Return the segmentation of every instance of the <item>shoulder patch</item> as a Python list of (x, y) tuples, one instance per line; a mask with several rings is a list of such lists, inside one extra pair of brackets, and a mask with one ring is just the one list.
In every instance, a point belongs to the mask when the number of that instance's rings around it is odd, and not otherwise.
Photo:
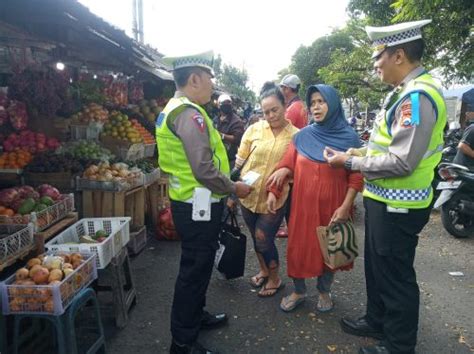
[(412, 105), (410, 100), (407, 100), (401, 105), (400, 110), (400, 118), (399, 123), (401, 127), (405, 128), (409, 128), (413, 126), (412, 121)]
[(197, 126), (199, 130), (203, 133), (205, 128), (204, 123), (204, 119), (201, 114), (197, 113), (195, 113), (192, 117), (192, 119)]
[(158, 116), (156, 120), (156, 127), (160, 128), (163, 123), (165, 116), (165, 115), (162, 111)]

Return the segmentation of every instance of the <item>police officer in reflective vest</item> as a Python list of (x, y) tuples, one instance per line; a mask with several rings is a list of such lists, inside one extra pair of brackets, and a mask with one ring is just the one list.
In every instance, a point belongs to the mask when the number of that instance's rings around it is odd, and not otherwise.
[(382, 81), (393, 86), (394, 90), (388, 95), (374, 124), (374, 128), (366, 150), (353, 150), (343, 153), (327, 148), (325, 152), (326, 159), (332, 166), (361, 171), (365, 178), (364, 205), (366, 210), (365, 227), (365, 268), (367, 295), (366, 315), (358, 319), (344, 318), (340, 321), (342, 328), (346, 333), (383, 339), (377, 345), (360, 349), (360, 353), (414, 353), (417, 339), (419, 304), (419, 290), (413, 264), (419, 234), (428, 221), (433, 193), (431, 186), (435, 168), (440, 161), (443, 144), (443, 130), (446, 124), (446, 108), (440, 87), (421, 65), (424, 44), (420, 29), (432, 20), (424, 20), (383, 27), (366, 27), (366, 31), (374, 46), (373, 60), (375, 69)]
[(227, 318), (226, 314), (212, 315), (204, 310), (206, 293), (211, 275), (216, 251), (218, 247), (218, 236), (223, 208), (222, 198), (231, 193), (243, 198), (250, 193), (250, 187), (240, 182), (233, 183), (229, 178), (229, 164), (227, 154), (218, 131), (214, 128), (211, 120), (202, 106), (210, 101), (213, 88), (212, 73), (213, 51), (181, 57), (166, 57), (162, 60), (173, 68), (173, 75), (177, 90), (175, 94), (158, 117), (156, 123), (156, 138), (158, 147), (160, 168), (169, 175), (169, 194), (173, 219), (177, 232), (181, 238), (181, 258), (178, 277), (176, 281), (171, 316), (171, 330), (173, 338), (170, 353), (213, 353), (197, 343), (198, 331), (203, 328), (213, 328), (226, 322)]

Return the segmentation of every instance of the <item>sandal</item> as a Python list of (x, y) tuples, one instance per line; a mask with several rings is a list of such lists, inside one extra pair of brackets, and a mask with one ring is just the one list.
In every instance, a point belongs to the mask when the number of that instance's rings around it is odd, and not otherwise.
[[(267, 288), (266, 286), (267, 284), (264, 285), (257, 295), (260, 297), (270, 297), (274, 296), (277, 292), (285, 287), (285, 284), (284, 284), (281, 279), (280, 282), (279, 286), (275, 287)], [(264, 293), (268, 291), (270, 291), (270, 293), (266, 294)]]
[(254, 288), (258, 288), (265, 284), (268, 279), (268, 276), (261, 276), (257, 274), (257, 275), (254, 276), (250, 278), (250, 283)]
[(306, 293), (305, 295), (301, 295), (297, 298), (292, 300), (291, 295), (282, 298), (282, 300), (280, 304), (280, 309), (284, 311), (285, 312), (290, 312), (294, 310), (298, 305), (304, 302), (306, 298)]
[(324, 306), (321, 300), (321, 298), (318, 299), (317, 308), (318, 311), (322, 313), (328, 312), (332, 310), (333, 310), (334, 306), (334, 302), (332, 300), (331, 294), (329, 294), (330, 301), (330, 305), (328, 306)]

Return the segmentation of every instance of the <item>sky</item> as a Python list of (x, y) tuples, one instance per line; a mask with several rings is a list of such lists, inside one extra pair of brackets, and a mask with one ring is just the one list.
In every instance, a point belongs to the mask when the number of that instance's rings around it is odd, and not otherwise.
[[(257, 93), (265, 81), (277, 79), (280, 70), (290, 65), (292, 56), (300, 45), (309, 45), (318, 38), (331, 33), (333, 29), (343, 27), (348, 17), (346, 11), (348, 0), (292, 0), (282, 1), (260, 0), (221, 1), (215, 0), (192, 0), (170, 1), (144, 0), (144, 43), (149, 44), (165, 55), (183, 55), (197, 53), (211, 49), (222, 56), (223, 62), (247, 70), (249, 77), (249, 87)], [(125, 30), (132, 37), (132, 0), (78, 0), (94, 13), (116, 26)]]

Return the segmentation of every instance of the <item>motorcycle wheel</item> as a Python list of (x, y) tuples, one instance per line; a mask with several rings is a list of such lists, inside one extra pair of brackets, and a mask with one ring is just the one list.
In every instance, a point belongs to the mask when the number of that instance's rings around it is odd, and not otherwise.
[(474, 221), (472, 216), (466, 215), (459, 212), (459, 204), (461, 200), (468, 200), (472, 201), (473, 198), (470, 197), (465, 194), (455, 194), (449, 201), (442, 205), (441, 212), (441, 217), (442, 223), (445, 229), (452, 235), (457, 238), (465, 238), (474, 235)]

